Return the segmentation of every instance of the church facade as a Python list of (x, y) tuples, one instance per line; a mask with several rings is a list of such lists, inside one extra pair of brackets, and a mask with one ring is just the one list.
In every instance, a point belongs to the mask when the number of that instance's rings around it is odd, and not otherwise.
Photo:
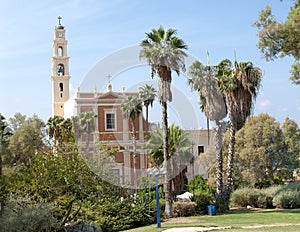
[[(91, 111), (97, 116), (95, 130), (92, 134), (89, 141), (89, 150), (93, 151), (99, 141), (112, 148), (117, 148), (117, 152), (114, 153), (114, 164), (111, 170), (118, 179), (120, 184), (130, 183), (134, 183), (134, 172), (135, 168), (138, 177), (147, 176), (147, 170), (150, 166), (144, 149), (146, 130), (146, 122), (142, 114), (135, 121), (137, 133), (137, 149), (134, 151), (131, 133), (132, 129), (129, 120), (123, 117), (121, 109), (121, 102), (128, 96), (138, 96), (138, 92), (128, 92), (124, 89), (121, 91), (114, 91), (112, 85), (109, 80), (106, 91), (99, 92), (95, 89), (89, 92), (78, 89), (74, 96), (69, 97), (70, 86), (69, 58), (67, 54), (67, 48), (66, 29), (61, 23), (61, 17), (58, 17), (59, 21), (54, 30), (52, 65), (52, 73), (51, 77), (52, 85), (52, 116), (58, 115), (66, 118), (73, 116), (80, 115), (80, 113)], [(212, 130), (208, 135), (207, 130), (199, 129), (201, 130), (193, 130), (191, 134), (191, 139), (193, 142), (193, 147), (191, 151), (193, 153), (195, 162), (187, 168), (189, 181), (197, 174), (206, 175), (206, 171), (202, 168), (198, 161), (199, 155), (205, 151), (212, 143)], [(82, 136), (78, 141), (80, 146), (84, 146), (87, 142), (86, 136)]]

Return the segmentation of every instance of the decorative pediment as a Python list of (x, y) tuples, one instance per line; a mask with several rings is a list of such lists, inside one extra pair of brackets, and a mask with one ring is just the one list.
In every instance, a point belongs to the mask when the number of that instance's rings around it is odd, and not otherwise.
[(99, 99), (112, 99), (116, 100), (114, 99), (119, 99), (123, 98), (122, 94), (114, 92), (108, 92), (106, 93), (102, 94), (96, 98)]

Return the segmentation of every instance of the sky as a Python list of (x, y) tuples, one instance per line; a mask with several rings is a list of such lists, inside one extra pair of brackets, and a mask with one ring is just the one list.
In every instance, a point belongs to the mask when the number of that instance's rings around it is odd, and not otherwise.
[[(257, 1), (249, 0), (212, 0), (208, 1), (198, 0), (177, 1), (173, 0), (154, 0), (150, 1), (138, 0), (123, 1), (119, 0), (51, 0), (35, 1), (0, 0), (0, 113), (7, 118), (11, 117), (17, 112), (30, 116), (36, 114), (45, 121), (52, 116), (51, 63), (54, 29), (58, 22), (57, 17), (62, 16), (62, 24), (66, 29), (66, 37), (68, 41), (68, 55), (70, 59), (70, 74), (71, 96), (86, 80), (90, 72), (106, 58), (132, 47), (137, 47), (145, 37), (145, 33), (162, 25), (165, 29), (172, 28), (177, 29), (177, 36), (183, 39), (188, 46), (187, 52), (189, 56), (199, 60), (203, 63), (207, 63), (206, 51), (208, 51), (210, 64), (216, 64), (226, 58), (234, 61), (234, 50), (238, 61), (250, 61), (263, 70), (263, 80), (259, 95), (254, 106), (253, 115), (267, 113), (281, 123), (287, 117), (295, 120), (300, 126), (300, 86), (293, 85), (289, 78), (291, 65), (294, 59), (288, 58), (279, 59), (272, 62), (266, 62), (262, 57), (256, 45), (258, 41), (256, 28), (252, 26), (257, 19), (260, 11), (268, 4), (272, 7), (273, 13), (278, 21), (284, 22), (294, 1), (290, 0), (261, 0)], [(186, 128), (197, 128), (206, 126), (206, 119), (199, 109), (198, 96), (187, 84), (187, 75), (183, 74), (179, 76), (173, 75), (173, 101), (170, 105), (169, 110), (170, 115), (169, 120)], [(145, 64), (135, 67), (129, 67), (111, 78), (114, 91), (121, 91), (123, 86), (128, 90), (136, 91), (138, 86), (148, 82), (156, 85), (156, 79), (151, 79), (149, 66)], [(159, 104), (155, 102), (153, 110), (150, 110), (150, 120), (159, 121), (161, 116)], [(103, 82), (110, 73), (103, 69), (93, 80), (92, 86)], [(118, 56), (119, 61), (126, 60), (126, 57)]]

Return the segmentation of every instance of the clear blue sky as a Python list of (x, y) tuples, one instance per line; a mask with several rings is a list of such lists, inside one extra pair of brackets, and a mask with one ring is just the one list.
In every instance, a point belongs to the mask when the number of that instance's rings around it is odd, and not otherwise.
[[(61, 1), (53, 0), (33, 1), (0, 0), (0, 100), (0, 112), (7, 118), (12, 117), (16, 111), (29, 116), (36, 114), (46, 121), (51, 115), (51, 64), (53, 32), (59, 15), (63, 16), (62, 23), (67, 28), (68, 52), (70, 59), (70, 68), (72, 92), (79, 86), (91, 68), (101, 59), (121, 49), (139, 44), (141, 40), (145, 38), (145, 33), (162, 25), (166, 28), (174, 28), (178, 30), (178, 34), (189, 46), (188, 53), (206, 64), (205, 50), (209, 51), (211, 64), (217, 64), (221, 59), (228, 58), (234, 61), (234, 49), (236, 52), (238, 61), (251, 61), (263, 70), (264, 75), (260, 94), (255, 104), (254, 115), (264, 112), (268, 113), (281, 123), (287, 116), (296, 121), (300, 125), (300, 86), (293, 85), (288, 79), (292, 59), (286, 58), (267, 63), (262, 57), (256, 46), (258, 40), (256, 36), (257, 30), (252, 25), (257, 18), (259, 13), (267, 4), (271, 6), (276, 17), (280, 21), (285, 21), (290, 8), (295, 3), (291, 0), (280, 1), (276, 0), (229, 0), (225, 1), (217, 0), (195, 0), (191, 1), (157, 0), (148, 1), (138, 0), (123, 1), (119, 0), (77, 0)], [(149, 69), (126, 73), (124, 79), (119, 78), (113, 81), (113, 86), (124, 85), (128, 89), (126, 78), (142, 81), (150, 77)], [(197, 95), (191, 93), (183, 76), (178, 77), (174, 76), (174, 80), (182, 79), (174, 83), (175, 87), (181, 90), (193, 105), (197, 108), (198, 100)], [(205, 120), (202, 113), (196, 109), (196, 113), (199, 117), (199, 125), (205, 127)], [(176, 112), (180, 114), (187, 112)]]

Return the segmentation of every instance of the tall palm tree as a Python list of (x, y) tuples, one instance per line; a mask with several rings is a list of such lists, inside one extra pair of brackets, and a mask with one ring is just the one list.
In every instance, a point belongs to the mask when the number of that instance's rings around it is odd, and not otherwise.
[(95, 122), (95, 118), (97, 117), (94, 112), (90, 111), (86, 111), (88, 112), (82, 112), (79, 116), (80, 130), (85, 133), (86, 133), (86, 139), (85, 152), (87, 155), (88, 151), (90, 142), (91, 133), (95, 131), (95, 126), (96, 126)]
[(133, 154), (133, 158), (134, 164), (133, 163), (134, 169), (134, 188), (137, 189), (137, 163), (136, 144), (137, 137), (136, 134), (136, 126), (135, 119), (139, 117), (142, 111), (142, 105), (141, 101), (138, 97), (134, 96), (128, 96), (122, 101), (121, 106), (121, 108), (123, 116), (130, 119), (132, 128), (132, 138), (134, 150)]
[(177, 37), (176, 36), (176, 30), (172, 29), (165, 30), (161, 25), (158, 30), (152, 28), (152, 32), (146, 33), (146, 39), (142, 40), (140, 45), (142, 48), (140, 54), (140, 58), (146, 59), (151, 68), (152, 72), (151, 71), (152, 78), (157, 73), (158, 81), (158, 98), (162, 106), (162, 125), (164, 134), (163, 138), (164, 158), (166, 171), (164, 189), (166, 202), (165, 213), (166, 217), (172, 217), (172, 208), (171, 185), (169, 176), (170, 170), (170, 166), (167, 162), (170, 156), (168, 149), (168, 129), (167, 106), (167, 101), (172, 101), (171, 84), (172, 77), (171, 75), (172, 69), (179, 75), (181, 71), (185, 71), (185, 66), (184, 59), (187, 55), (184, 51), (187, 47), (183, 40)]
[(226, 106), (225, 97), (219, 90), (219, 85), (218, 81), (216, 77), (216, 68), (208, 64), (207, 66), (203, 65), (200, 61), (196, 61), (189, 67), (189, 74), (192, 78), (188, 80), (191, 87), (199, 93), (201, 108), (202, 110), (210, 121), (214, 121), (216, 125), (216, 134), (215, 139), (216, 159), (216, 201), (217, 207), (220, 207), (222, 193), (223, 187), (223, 167), (222, 144), (222, 125), (221, 120), (225, 118), (227, 114), (227, 110)]
[(153, 107), (152, 106), (156, 96), (156, 92), (157, 92), (153, 86), (151, 85), (145, 84), (145, 85), (139, 88), (139, 96), (143, 102), (144, 105), (146, 109), (146, 132), (148, 132), (149, 128), (148, 118), (148, 114), (149, 106)]
[(226, 100), (230, 122), (230, 138), (228, 150), (226, 178), (225, 188), (223, 192), (223, 198), (228, 209), (229, 200), (233, 184), (233, 171), (234, 157), (235, 135), (238, 130), (243, 126), (246, 120), (250, 115), (253, 108), (253, 104), (258, 93), (262, 77), (262, 73), (260, 69), (252, 64), (252, 62), (239, 62), (235, 61), (233, 66), (230, 60), (226, 59), (221, 61), (217, 66), (217, 76), (220, 84), (220, 88), (226, 96)]

